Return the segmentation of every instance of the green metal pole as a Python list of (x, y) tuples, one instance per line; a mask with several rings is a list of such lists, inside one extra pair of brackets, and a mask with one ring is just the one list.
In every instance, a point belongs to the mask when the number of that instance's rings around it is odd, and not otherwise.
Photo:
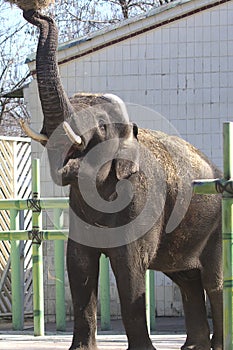
[[(43, 259), (42, 244), (36, 244), (34, 243), (32, 248), (33, 258), (33, 297), (34, 319), (34, 336), (40, 336), (44, 335), (44, 301), (43, 278)], [(40, 197), (40, 180), (39, 159), (34, 159), (32, 162), (32, 195), (34, 200), (38, 200)], [(32, 229), (35, 230), (41, 231), (42, 227), (42, 218), (40, 210), (33, 208), (32, 215)]]
[(233, 349), (233, 287), (233, 266), (232, 262), (233, 252), (233, 205), (232, 201), (228, 198), (223, 198), (222, 205), (222, 216), (223, 214), (222, 223), (223, 245), (223, 260), (224, 282), (223, 294), (224, 308), (224, 350), (229, 350)]
[(64, 229), (62, 230), (55, 230), (43, 231), (43, 239), (46, 240), (67, 240), (68, 238), (69, 231), (68, 229)]
[(149, 270), (150, 286), (150, 329), (151, 331), (155, 331), (156, 330), (155, 317), (155, 273), (153, 270)]
[[(222, 216), (223, 214), (222, 223), (223, 245), (223, 270), (224, 272), (223, 277), (224, 281), (223, 296), (224, 318), (224, 350), (231, 350), (233, 347), (233, 202), (232, 195), (226, 192), (223, 193), (222, 210)], [(228, 122), (223, 124), (224, 146), (224, 180), (233, 179), (233, 123)]]
[[(0, 232), (0, 240), (6, 241), (7, 240), (15, 241), (18, 240), (29, 240), (31, 239), (29, 234), (27, 230), (21, 230), (17, 231), (14, 230), (10, 231), (4, 231)], [(68, 231), (69, 230), (65, 229), (61, 231), (59, 230), (55, 230), (43, 231), (43, 234), (42, 239), (45, 240), (67, 240), (68, 236)]]
[(109, 259), (102, 254), (100, 260), (100, 297), (101, 317), (101, 330), (110, 330), (110, 288), (109, 267)]
[[(56, 286), (56, 327), (57, 331), (66, 331), (66, 320), (65, 297), (65, 272), (64, 249), (64, 241), (55, 241), (55, 264)], [(54, 209), (54, 223), (55, 229), (61, 230), (63, 226), (63, 209)]]
[(223, 157), (224, 169), (224, 179), (226, 180), (230, 179), (233, 179), (233, 131), (233, 122), (227, 122), (223, 123), (223, 149), (224, 155), (223, 153), (224, 159)]
[[(61, 209), (65, 209), (69, 207), (69, 199), (67, 198), (42, 198), (41, 197), (40, 202), (41, 209), (52, 209), (56, 208)], [(0, 199), (0, 210), (8, 210), (12, 209), (23, 210), (29, 209), (28, 206), (28, 200), (22, 199)]]
[(148, 270), (146, 271), (145, 284), (145, 293), (146, 309), (146, 318), (148, 331), (150, 334), (150, 271)]
[(12, 209), (23, 210), (28, 209), (27, 204), (27, 200), (23, 199), (0, 199), (0, 210), (8, 210)]
[[(22, 291), (21, 284), (21, 280), (20, 257), (20, 240), (15, 240), (11, 242), (11, 275), (12, 297), (12, 322), (14, 330), (23, 330), (24, 324), (24, 307)], [(10, 229), (15, 230), (19, 229), (19, 212), (15, 209), (10, 209)]]

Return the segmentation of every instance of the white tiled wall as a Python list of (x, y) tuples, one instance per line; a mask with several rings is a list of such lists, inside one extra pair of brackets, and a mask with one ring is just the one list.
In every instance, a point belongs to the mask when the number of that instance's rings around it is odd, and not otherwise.
[[(109, 91), (117, 94), (127, 102), (139, 104), (158, 112), (177, 129), (181, 136), (200, 148), (221, 167), (222, 158), (221, 135), (222, 122), (232, 118), (233, 66), (232, 62), (233, 56), (232, 42), (233, 24), (233, 6), (231, 2), (204, 11), (112, 46), (61, 67), (61, 74), (70, 95), (78, 91)], [(149, 119), (144, 115), (138, 116), (136, 121), (139, 125), (154, 128), (155, 124), (152, 115)]]
[[(222, 122), (233, 119), (233, 0), (222, 5), (206, 10), (146, 33), (108, 47), (61, 66), (60, 69), (64, 85), (70, 96), (78, 91), (101, 92), (110, 92), (118, 95), (125, 101), (135, 105), (130, 107), (131, 118), (141, 126), (173, 133), (175, 129), (184, 138), (205, 152), (218, 166), (222, 167)], [(167, 278), (160, 273), (156, 273), (156, 302), (158, 315), (178, 315), (182, 312), (180, 298), (176, 289)], [(36, 96), (34, 82), (29, 90), (30, 108), (34, 121), (37, 114)], [(46, 194), (51, 188), (51, 184), (46, 186), (46, 175), (44, 186)], [(114, 309), (119, 310), (118, 300)], [(58, 191), (53, 189), (52, 196)]]

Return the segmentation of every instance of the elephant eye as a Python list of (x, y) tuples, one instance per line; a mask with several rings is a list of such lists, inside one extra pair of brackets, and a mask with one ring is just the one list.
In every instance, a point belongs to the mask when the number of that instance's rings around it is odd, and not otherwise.
[(103, 133), (107, 132), (106, 131), (106, 124), (104, 120), (100, 119), (98, 124), (99, 130)]

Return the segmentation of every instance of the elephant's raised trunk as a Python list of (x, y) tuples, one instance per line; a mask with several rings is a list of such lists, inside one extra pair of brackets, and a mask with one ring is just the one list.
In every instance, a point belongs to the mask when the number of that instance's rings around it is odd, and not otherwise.
[(59, 74), (59, 71), (57, 61), (57, 55), (58, 31), (55, 23), (52, 18), (45, 16), (34, 10), (27, 11), (24, 11), (24, 17), (27, 21), (36, 26), (40, 29), (40, 34), (36, 58), (36, 66), (38, 85), (39, 92), (44, 118), (43, 126), (41, 133), (50, 137), (54, 130), (65, 120), (71, 116), (74, 112), (73, 108), (63, 88)]

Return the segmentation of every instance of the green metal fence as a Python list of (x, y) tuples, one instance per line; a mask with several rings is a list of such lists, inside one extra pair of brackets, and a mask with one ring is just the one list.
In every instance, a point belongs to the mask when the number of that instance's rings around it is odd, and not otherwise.
[[(23, 300), (20, 287), (21, 279), (19, 266), (20, 256), (20, 241), (32, 240), (33, 246), (32, 252), (33, 258), (33, 301), (34, 323), (34, 335), (39, 336), (44, 335), (44, 302), (43, 279), (43, 261), (42, 242), (48, 240), (55, 240), (55, 264), (56, 286), (56, 326), (58, 331), (65, 331), (66, 325), (65, 300), (65, 281), (64, 248), (64, 242), (68, 237), (68, 230), (63, 228), (63, 210), (69, 207), (69, 198), (40, 198), (40, 178), (39, 159), (32, 160), (32, 198), (26, 200), (20, 199), (0, 200), (0, 210), (10, 210), (11, 223), (9, 231), (0, 232), (0, 240), (7, 240), (11, 241), (12, 281), (12, 321), (14, 330), (22, 330), (24, 325), (23, 308)], [(100, 261), (100, 294), (101, 316), (101, 326), (102, 330), (106, 330), (110, 329), (110, 292), (109, 269), (109, 259), (102, 255)], [(155, 330), (155, 316), (154, 312), (155, 308), (154, 291), (154, 271), (148, 271), (146, 278), (147, 289), (146, 292), (148, 329)], [(19, 211), (28, 209), (32, 210), (32, 230), (19, 230)], [(54, 209), (54, 230), (44, 230), (42, 226), (42, 210)]]
[[(46, 240), (55, 240), (55, 272), (57, 277), (56, 290), (56, 316), (57, 330), (65, 330), (65, 297), (64, 263), (64, 241), (68, 236), (68, 230), (64, 230), (61, 225), (62, 221), (62, 210), (69, 207), (69, 203), (67, 198), (40, 198), (40, 181), (39, 160), (35, 159), (32, 163), (32, 198), (25, 200), (20, 199), (0, 200), (0, 210), (10, 210), (10, 216), (11, 220), (10, 227), (10, 231), (0, 232), (0, 240), (11, 240), (12, 292), (12, 317), (13, 329), (18, 330), (22, 330), (24, 321), (23, 312), (23, 300), (20, 288), (21, 279), (19, 267), (20, 255), (19, 245), (21, 240), (32, 240), (33, 246), (32, 253), (33, 257), (32, 261), (33, 277), (33, 301), (34, 323), (34, 335), (44, 335), (44, 303), (43, 280), (43, 261), (42, 242)], [(28, 209), (32, 210), (32, 230), (28, 231), (24, 230), (19, 230), (19, 211)], [(55, 218), (54, 223), (54, 230), (42, 230), (42, 209), (53, 209)]]
[(223, 179), (206, 180), (200, 180), (194, 181), (194, 192), (198, 194), (213, 194), (222, 193), (222, 228), (223, 250), (223, 277), (224, 283), (223, 287), (224, 321), (224, 350), (233, 350), (233, 122), (225, 122), (223, 125), (223, 145), (224, 169), (223, 173), (224, 177)]

